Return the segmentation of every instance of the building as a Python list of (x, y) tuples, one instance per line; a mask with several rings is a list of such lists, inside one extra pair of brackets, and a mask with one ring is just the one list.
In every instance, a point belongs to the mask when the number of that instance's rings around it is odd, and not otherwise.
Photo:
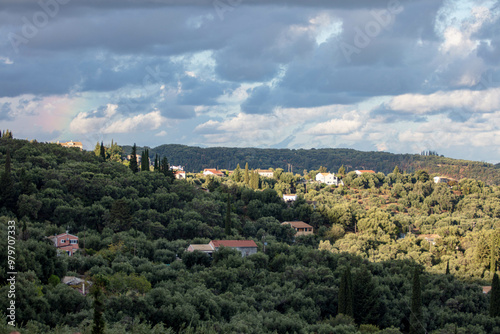
[(179, 170), (174, 173), (176, 179), (184, 179), (186, 178), (186, 174), (185, 171), (184, 171)]
[(203, 175), (212, 175), (220, 177), (224, 177), (226, 175), (223, 172), (216, 169), (204, 169)]
[(69, 147), (69, 148), (73, 147), (80, 148), (78, 149), (83, 150), (83, 146), (81, 142), (73, 142), (72, 140), (68, 142), (62, 142), (60, 143), (59, 141), (56, 143), (64, 147)]
[(81, 294), (85, 295), (89, 292), (91, 285), (92, 287), (92, 282), (75, 276), (65, 276), (61, 279), (61, 283), (65, 284), (73, 288), (78, 290)]
[(74, 256), (75, 252), (79, 250), (79, 239), (77, 236), (69, 234), (68, 232), (65, 233), (48, 237), (47, 238), (51, 240), (54, 244), (54, 245), (58, 250), (59, 251), (64, 251), (70, 256)]
[(437, 234), (421, 234), (417, 236), (419, 237), (417, 238), (422, 238), (429, 242), (430, 244), (435, 245), (437, 239), (441, 238), (441, 236)]
[[(136, 154), (136, 160), (138, 164), (140, 164), (142, 160), (142, 155), (138, 154)], [(126, 160), (130, 161), (132, 157), (132, 155), (127, 155)]]
[(360, 174), (366, 173), (375, 174), (375, 171), (371, 170), (355, 170), (355, 171), (357, 175), (362, 175)]
[(186, 251), (191, 252), (197, 250), (211, 255), (221, 247), (226, 247), (239, 250), (243, 257), (253, 254), (257, 253), (257, 247), (256, 243), (252, 240), (213, 240), (208, 244), (193, 244), (189, 245)]
[(319, 183), (324, 183), (328, 185), (336, 185), (336, 186), (340, 183), (338, 177), (337, 177), (332, 173), (318, 173), (316, 176), (316, 181), (321, 182)]
[(170, 170), (171, 169), (175, 171), (184, 171), (183, 166), (179, 166), (181, 165), (177, 166), (170, 166)]
[(433, 178), (433, 179), (436, 184), (439, 183), (447, 183), (452, 180), (449, 178), (444, 177), (440, 176), (437, 176)]
[(243, 257), (257, 253), (257, 247), (256, 243), (252, 240), (213, 240), (208, 244), (216, 251), (221, 247), (226, 247), (234, 249), (240, 251)]
[(302, 221), (291, 221), (289, 222), (284, 222), (280, 225), (289, 225), (293, 227), (291, 228), (294, 228), (296, 232), (296, 236), (307, 235), (312, 235), (313, 233), (313, 227), (310, 225)]
[(266, 170), (258, 169), (257, 171), (259, 175), (259, 176), (272, 178), (274, 177), (274, 173), (273, 171), (268, 169)]
[(295, 194), (283, 194), (283, 199), (285, 202), (289, 202), (296, 201), (297, 197), (297, 195)]

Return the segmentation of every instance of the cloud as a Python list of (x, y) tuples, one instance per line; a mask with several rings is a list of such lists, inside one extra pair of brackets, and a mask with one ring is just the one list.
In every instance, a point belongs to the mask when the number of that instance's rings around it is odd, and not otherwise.
[(12, 111), (10, 102), (6, 102), (1, 104), (0, 105), (0, 120), (8, 120), (12, 119), (11, 115), (10, 115)]
[(362, 126), (362, 122), (358, 119), (333, 119), (326, 122), (316, 124), (307, 131), (306, 132), (307, 134), (316, 135), (329, 135), (348, 134), (353, 132), (357, 130)]

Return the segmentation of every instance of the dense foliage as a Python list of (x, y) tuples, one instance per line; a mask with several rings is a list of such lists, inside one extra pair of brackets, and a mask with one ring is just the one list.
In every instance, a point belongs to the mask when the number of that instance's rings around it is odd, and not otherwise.
[[(467, 178), (454, 184), (434, 184), (428, 172), (363, 174), (347, 173), (343, 179), (345, 186), (332, 187), (310, 182), (317, 170), (297, 175), (276, 168), (273, 178), (261, 178), (243, 170), (226, 179), (189, 174), (187, 180), (174, 180), (167, 170), (134, 172), (123, 164), (100, 157), (100, 152), (84, 152), (55, 145), (0, 138), (0, 167), (2, 191), (0, 209), (1, 239), (7, 240), (7, 220), (16, 220), (17, 321), (25, 333), (90, 333), (96, 328), (108, 333), (401, 333), (410, 331), (413, 273), (419, 272), (422, 326), (430, 333), (499, 333), (500, 317), (491, 316), (490, 294), (484, 295), (480, 285), (489, 285), (499, 262), (500, 190)], [(189, 243), (206, 243), (211, 239), (255, 239), (259, 253), (244, 258), (236, 251), (223, 249), (215, 253), (212, 259), (202, 252), (184, 252)], [(66, 230), (79, 236), (81, 250), (74, 256), (59, 255), (47, 237)], [(58, 280), (66, 275), (87, 277), (103, 290), (84, 296)], [(315, 235), (294, 238), (293, 228), (279, 222), (301, 219), (315, 227)], [(292, 204), (284, 203), (281, 193), (295, 191), (300, 198)], [(418, 236), (418, 232), (439, 234), (434, 244)], [(6, 278), (6, 258), (0, 257), (0, 274), (3, 283)], [(8, 300), (2, 297), (0, 307), (4, 313)], [(0, 243), (0, 253), (7, 254), (6, 243)], [(9, 285), (0, 287), (0, 294), (5, 295)], [(7, 331), (8, 326), (1, 322), (0, 331)], [(450, 274), (444, 274), (448, 263)]]
[[(365, 152), (349, 149), (272, 149), (211, 147), (207, 148), (193, 147), (181, 145), (169, 144), (150, 149), (150, 158), (155, 155), (166, 156), (173, 165), (184, 165), (187, 171), (198, 172), (206, 168), (216, 168), (234, 170), (238, 164), (243, 167), (247, 161), (251, 169), (272, 167), (287, 170), (290, 164), (294, 172), (302, 173), (303, 169), (316, 170), (323, 166), (330, 170), (336, 172), (343, 164), (348, 172), (358, 169), (364, 170), (369, 169), (386, 174), (392, 172), (396, 165), (400, 167), (401, 171), (412, 172), (425, 169), (430, 173), (437, 173), (457, 179), (468, 178), (475, 178), (489, 184), (500, 185), (500, 170), (494, 165), (488, 163), (453, 159), (435, 155), (399, 154), (393, 154), (385, 152)], [(130, 154), (131, 146), (124, 146), (124, 151)]]

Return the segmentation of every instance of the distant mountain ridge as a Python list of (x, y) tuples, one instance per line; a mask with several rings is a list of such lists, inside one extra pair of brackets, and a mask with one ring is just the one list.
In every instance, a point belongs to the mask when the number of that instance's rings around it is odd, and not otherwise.
[[(295, 173), (302, 174), (304, 169), (309, 170), (317, 170), (321, 166), (326, 167), (328, 171), (336, 172), (343, 164), (347, 172), (359, 169), (369, 169), (386, 174), (390, 173), (397, 165), (401, 171), (413, 172), (420, 169), (424, 169), (431, 173), (436, 173), (456, 179), (467, 178), (476, 178), (488, 184), (500, 185), (500, 164), (494, 165), (489, 163), (454, 159), (432, 155), (426, 156), (415, 154), (396, 154), (385, 152), (366, 152), (343, 148), (301, 149), (267, 149), (257, 148), (211, 147), (205, 148), (174, 144), (166, 144), (153, 148), (149, 148), (151, 159), (157, 154), (167, 157), (171, 165), (183, 165), (188, 172), (198, 172), (206, 168), (215, 168), (232, 170), (239, 164), (242, 169), (248, 163), (250, 169), (265, 168), (282, 168), (286, 171), (291, 170)], [(130, 154), (132, 146), (123, 146), (124, 154)], [(138, 147), (138, 152), (142, 151), (143, 147)]]

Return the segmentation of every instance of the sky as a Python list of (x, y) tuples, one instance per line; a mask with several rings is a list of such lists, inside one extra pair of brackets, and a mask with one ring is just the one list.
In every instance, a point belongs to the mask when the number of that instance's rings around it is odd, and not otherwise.
[(352, 148), (365, 151), (384, 151), (396, 153), (418, 153), (428, 149), (449, 157), (498, 163), (500, 159), (500, 1), (380, 0), (288, 0), (0, 0), (0, 129), (10, 129), (16, 138), (44, 141), (82, 141), (85, 149), (93, 149), (97, 142), (109, 143), (112, 139), (122, 145), (155, 146), (174, 143), (206, 147), (216, 146), (278, 148)]

